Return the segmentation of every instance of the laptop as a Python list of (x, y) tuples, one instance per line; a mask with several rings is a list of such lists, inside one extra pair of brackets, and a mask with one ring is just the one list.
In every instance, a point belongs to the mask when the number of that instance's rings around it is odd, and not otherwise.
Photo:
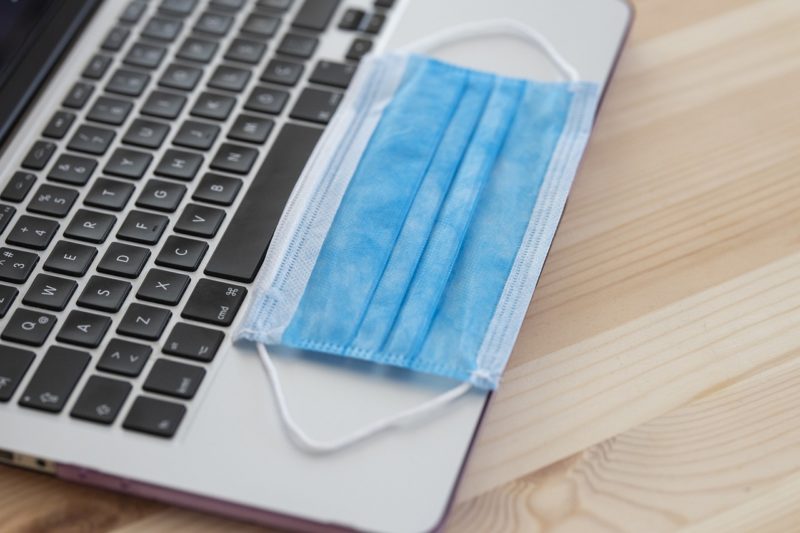
[[(0, 0), (0, 462), (62, 478), (265, 525), (302, 530), (432, 531), (442, 528), (490, 395), (475, 391), (433, 417), (332, 454), (312, 455), (295, 448), (282, 427), (264, 371), (252, 345), (232, 339), (287, 197), (365, 54), (398, 48), (459, 24), (509, 17), (542, 32), (586, 80), (607, 84), (633, 15), (624, 0), (112, 0)], [(292, 414), (308, 433), (324, 440), (432, 398), (453, 385), (447, 380), (320, 354), (274, 352)], [(436, 50), (442, 59), (505, 74), (552, 80), (559, 76), (543, 55), (520, 41), (497, 35)]]

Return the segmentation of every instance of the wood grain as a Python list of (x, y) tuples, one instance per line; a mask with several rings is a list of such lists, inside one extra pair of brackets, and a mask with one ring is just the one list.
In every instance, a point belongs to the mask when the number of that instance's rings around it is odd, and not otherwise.
[[(604, 103), (595, 132), (504, 380), (493, 400), (459, 492), (448, 531), (663, 532), (787, 531), (800, 529), (800, 319), (800, 113), (800, 3), (796, 0), (636, 0), (637, 20)], [(74, 485), (16, 470), (0, 467), (0, 530), (31, 532), (69, 531), (252, 531), (251, 526)]]

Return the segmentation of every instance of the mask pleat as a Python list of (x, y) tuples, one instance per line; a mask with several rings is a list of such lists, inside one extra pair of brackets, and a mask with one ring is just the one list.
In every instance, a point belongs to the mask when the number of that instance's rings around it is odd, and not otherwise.
[(449, 278), (482, 193), (505, 141), (524, 89), (524, 81), (496, 78), (492, 93), (462, 160), (451, 162), (458, 170), (439, 213), (434, 227), (389, 338), (382, 351), (390, 357), (401, 357), (408, 360), (415, 358), (420, 343), (425, 336)]
[[(422, 61), (411, 57), (408, 68), (411, 75), (401, 85), (374, 132), (343, 198), (295, 314), (284, 335), (285, 344), (323, 351), (341, 352), (353, 338), (382, 275), (418, 190), (466, 87), (467, 72), (436, 62)], [(393, 166), (391, 161), (403, 161)]]
[(481, 73), (470, 73), (467, 88), (449, 125), (414, 200), (385, 270), (351, 346), (361, 351), (373, 351), (381, 349), (390, 332), (418, 266), (427, 242), (438, 219), (438, 214), (466, 152), (479, 120), (483, 114), (493, 88), (494, 76)]
[(553, 152), (562, 132), (571, 97), (568, 88), (529, 83), (518, 112), (519, 120), (515, 120), (507, 141), (478, 204), (475, 215), (433, 321), (419, 352), (419, 364), (424, 365), (426, 361), (446, 361), (450, 370), (442, 369), (441, 373), (460, 379), (468, 379), (476, 364), (475, 357), (497, 305), (517, 254)]

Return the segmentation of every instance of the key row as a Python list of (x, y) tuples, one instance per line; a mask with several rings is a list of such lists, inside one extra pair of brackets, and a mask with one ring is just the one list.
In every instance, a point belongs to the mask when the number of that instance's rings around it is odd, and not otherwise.
[[(184, 318), (226, 327), (231, 324), (247, 292), (245, 288), (221, 282), (203, 279), (198, 282), (180, 316)], [(14, 311), (0, 336), (5, 340), (33, 346), (42, 346), (55, 327), (58, 320), (56, 316), (45, 312), (26, 308), (19, 308)], [(118, 334), (146, 340), (159, 340), (173, 313), (165, 308), (134, 302), (129, 305), (116, 330)], [(99, 346), (111, 325), (111, 317), (81, 310), (73, 310), (67, 316), (56, 337), (58, 341), (90, 348)], [(177, 304), (189, 284), (188, 276), (158, 269), (152, 269), (137, 293), (137, 298), (169, 305)], [(69, 280), (47, 276), (37, 278), (22, 303), (45, 306), (49, 309), (66, 306), (76, 288), (76, 284)], [(130, 286), (121, 281), (95, 276), (83, 291), (78, 304), (83, 305), (89, 304), (94, 308), (117, 306), (127, 296)]]

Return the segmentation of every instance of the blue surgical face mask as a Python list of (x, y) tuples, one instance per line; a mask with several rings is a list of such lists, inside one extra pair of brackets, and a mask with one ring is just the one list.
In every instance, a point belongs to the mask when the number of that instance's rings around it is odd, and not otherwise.
[[(239, 336), (258, 342), (271, 374), (275, 375), (265, 345), (280, 345), (370, 361), (451, 378), (464, 384), (434, 402), (437, 406), (472, 387), (494, 389), (507, 362), (552, 239), (593, 120), (599, 93), (596, 84), (579, 82), (570, 67), (539, 35), (511, 22), (501, 24), (502, 33), (524, 37), (546, 51), (571, 81), (545, 82), (509, 78), (456, 66), (407, 51), (366, 58), (336, 116), (326, 131), (296, 187), (273, 240)], [(324, 449), (316, 443), (305, 442), (306, 448)]]

